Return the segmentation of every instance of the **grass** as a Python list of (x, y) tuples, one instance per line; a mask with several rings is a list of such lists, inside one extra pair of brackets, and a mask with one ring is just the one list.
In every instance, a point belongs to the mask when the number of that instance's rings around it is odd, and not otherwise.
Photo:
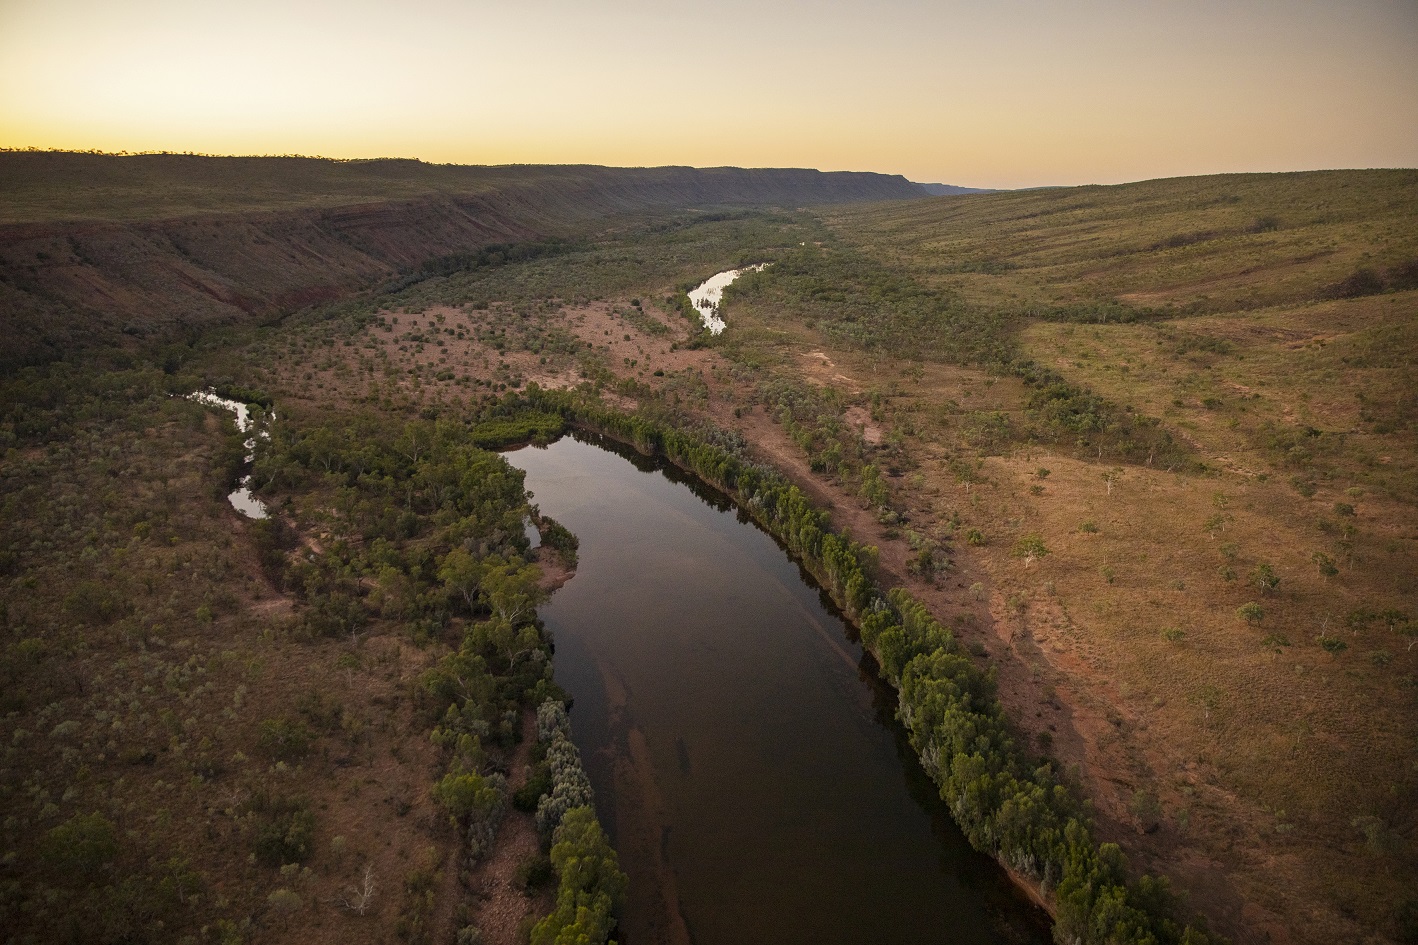
[[(880, 544), (888, 573), (974, 620), (971, 649), (999, 661), (1003, 696), (1019, 725), (1070, 769), (1097, 806), (1104, 838), (1120, 841), (1140, 865), (1167, 874), (1213, 917), (1238, 897), (1306, 942), (1393, 931), (1411, 873), (1415, 781), (1404, 760), (1413, 740), (1411, 622), (1349, 619), (1352, 613), (1410, 612), (1415, 587), (1412, 389), (1414, 292), (1388, 290), (1346, 299), (1337, 287), (1364, 264), (1388, 273), (1411, 254), (1411, 173), (1210, 179), (833, 210), (821, 219), (748, 217), (587, 243), (570, 255), (415, 286), (382, 303), (402, 312), (448, 312), (444, 346), (397, 343), (410, 314), (389, 334), (336, 321), (325, 331), (380, 346), (379, 389), (359, 393), (407, 406), (455, 404), (490, 382), (512, 385), (553, 372), (617, 391), (630, 378), (733, 426), (827, 491), (858, 536)], [(1186, 450), (1189, 463), (1176, 468), (1057, 433), (1030, 406), (1035, 391), (1013, 363), (1039, 364), (1113, 416), (1149, 418)], [(720, 267), (767, 257), (780, 264), (735, 285), (727, 295), (730, 330), (704, 352), (672, 352), (666, 336), (625, 317), (631, 296), (657, 300)], [(261, 359), (311, 397), (360, 375), (333, 364), (302, 381), (279, 355)], [(879, 468), (886, 498), (863, 498), (866, 466)], [(1261, 564), (1281, 578), (1269, 592), (1248, 581)], [(1236, 613), (1254, 599), (1265, 615), (1254, 625)], [(1139, 833), (1138, 792), (1148, 799), (1147, 833)], [(1326, 555), (1339, 574), (1326, 577), (1315, 556)], [(279, 345), (311, 352), (293, 332)], [(1022, 540), (1048, 554), (1014, 555)], [(681, 381), (690, 363), (703, 391)], [(438, 365), (455, 365), (454, 378), (437, 380)], [(857, 438), (869, 424), (880, 446)], [(544, 355), (550, 332), (564, 344)], [(1172, 240), (1169, 233), (1226, 235)]]
[(948, 287), (987, 307), (1095, 306), (1117, 301), (1132, 306), (1209, 312), (1252, 309), (1325, 297), (1361, 268), (1392, 270), (1418, 256), (1418, 236), (1411, 223), (1418, 214), (1418, 170), (1338, 171), (1179, 178), (1124, 185), (1068, 188), (932, 200), (874, 208), (845, 208), (826, 216), (842, 239), (912, 273), (932, 287)]
[[(1286, 933), (1297, 943), (1396, 938), (1418, 876), (1418, 778), (1411, 766), (1418, 673), (1413, 601), (1418, 598), (1417, 294), (1404, 280), (1418, 249), (1418, 172), (1378, 171), (1212, 177), (774, 213), (737, 211), (619, 219), (609, 230), (525, 259), (419, 266), (388, 291), (306, 310), (276, 326), (213, 331), (162, 353), (168, 370), (270, 392), (295, 424), (372, 411), (392, 422), (451, 415), (527, 382), (599, 390), (612, 405), (714, 422), (792, 476), (860, 540), (880, 547), (880, 579), (903, 585), (958, 626), (969, 653), (998, 673), (1001, 697), (1025, 743), (1040, 746), (1093, 802), (1102, 838), (1121, 843), (1137, 866), (1165, 874), (1225, 933)], [(85, 398), (35, 397), (7, 416), (7, 547), (9, 659), (24, 705), (79, 753), (97, 748), (90, 693), (48, 693), (86, 659), (134, 645), (100, 634), (89, 646), (66, 615), (80, 609), (108, 627), (162, 625), (170, 645), (140, 650), (144, 676), (103, 678), (147, 714), (163, 783), (174, 783), (154, 690), (198, 651), (222, 695), (266, 700), (221, 735), (264, 766), (309, 728), (305, 768), (268, 810), (309, 799), (316, 817), (315, 884), (336, 874), (320, 843), (344, 814), (323, 812), (314, 774), (341, 736), (321, 729), (286, 694), (245, 681), (251, 663), (329, 673), (256, 613), (245, 591), (224, 604), (211, 575), (221, 565), (258, 577), (251, 549), (215, 530), (231, 446), (195, 406), (140, 399), (111, 414), (93, 406), (154, 381), (116, 373)], [(727, 333), (692, 345), (677, 293), (719, 269), (768, 259), (777, 263), (726, 293)], [(25, 821), (17, 849), (41, 850), (41, 836), (86, 809), (58, 788), (78, 767), (60, 751), (53, 781), (15, 775)], [(247, 914), (283, 889), (311, 902), (293, 878), (261, 875), (249, 903), (203, 904), (192, 921)], [(51, 751), (21, 739), (10, 756), (14, 771), (44, 770)], [(115, 604), (107, 585), (152, 580), (155, 603)], [(331, 180), (372, 170), (333, 168), (297, 200), (344, 200)], [(150, 846), (221, 857), (174, 827)], [(118, 794), (141, 807), (154, 789), (140, 763)], [(171, 805), (174, 823), (198, 823), (196, 801)], [(128, 496), (115, 490), (113, 473), (150, 484)], [(232, 857), (207, 871), (246, 876)], [(153, 531), (138, 541), (128, 531), (151, 518)], [(167, 468), (182, 488), (155, 487)], [(107, 814), (129, 831), (127, 808)]]
[[(1074, 749), (1052, 734), (1127, 848), (1184, 884), (1204, 885), (1188, 861), (1222, 862), (1232, 890), (1275, 918), (1305, 916), (1291, 931), (1302, 941), (1355, 937), (1359, 927), (1397, 935), (1396, 909), (1414, 880), (1417, 780), (1408, 762), (1414, 737), (1413, 601), (1418, 594), (1415, 478), (1418, 298), (1401, 276), (1418, 251), (1418, 173), (1395, 171), (1199, 178), (831, 211), (825, 219), (845, 249), (954, 298), (956, 307), (994, 315), (997, 330), (1018, 352), (1088, 392), (1158, 421), (1202, 462), (1204, 474), (1165, 473), (1154, 465), (1110, 459), (1037, 435), (1017, 394), (981, 409), (964, 407), (986, 379), (965, 367), (937, 369), (909, 380), (910, 362), (866, 348), (871, 375), (900, 378), (901, 396), (888, 398), (882, 419), (915, 428), (907, 443), (920, 472), (897, 483), (896, 499), (917, 531), (957, 515), (992, 538), (961, 563), (995, 588), (991, 619), (1042, 682), (1074, 704)], [(1127, 838), (1129, 792), (1146, 787), (1161, 799), (1161, 839)], [(1025, 535), (1038, 535), (1051, 553), (1026, 566), (1008, 550)], [(949, 465), (974, 455), (984, 487), (965, 493)], [(800, 338), (844, 364), (847, 355), (829, 330)], [(1263, 565), (1280, 577), (1272, 590), (1247, 581)], [(794, 314), (804, 320), (828, 308), (805, 296)], [(1265, 615), (1255, 624), (1236, 616), (1252, 600)], [(1021, 692), (1016, 706), (1026, 729), (1036, 724)], [(748, 305), (744, 314), (774, 324), (775, 313)], [(1361, 618), (1377, 611), (1396, 615), (1387, 623)]]

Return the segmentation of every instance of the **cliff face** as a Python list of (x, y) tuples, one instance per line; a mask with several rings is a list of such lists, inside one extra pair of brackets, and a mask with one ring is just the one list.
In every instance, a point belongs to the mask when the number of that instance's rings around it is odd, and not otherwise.
[[(111, 156), (0, 154), (0, 194), (13, 194), (20, 219), (0, 226), (0, 369), (49, 360), (76, 348), (117, 343), (128, 337), (175, 337), (190, 329), (271, 315), (359, 290), (434, 258), (494, 244), (585, 233), (613, 214), (661, 208), (737, 205), (784, 206), (920, 197), (922, 192), (900, 176), (787, 169), (437, 168), (398, 161), (372, 181), (369, 166), (319, 162), (320, 180), (291, 180), (289, 159), (226, 159), (169, 157), (177, 164), (115, 182)], [(218, 166), (224, 180), (205, 183), (192, 172), (210, 172), (222, 161), (242, 161), (237, 168)], [(161, 191), (183, 215), (155, 216), (164, 206), (146, 195)], [(125, 207), (134, 221), (93, 219), (117, 207)], [(21, 164), (8, 159), (71, 157), (84, 160)], [(45, 192), (64, 207), (45, 219)], [(79, 197), (73, 195), (87, 168), (93, 181)], [(206, 213), (190, 209), (204, 202), (224, 208)], [(421, 188), (427, 192), (413, 197), (387, 197)], [(361, 200), (350, 195), (361, 188), (372, 193)], [(313, 169), (295, 165), (309, 179)]]

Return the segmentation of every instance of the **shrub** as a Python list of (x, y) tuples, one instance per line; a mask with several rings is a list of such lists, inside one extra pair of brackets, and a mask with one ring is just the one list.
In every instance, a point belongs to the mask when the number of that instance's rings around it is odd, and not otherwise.
[(118, 855), (119, 847), (115, 826), (103, 815), (97, 812), (77, 815), (46, 833), (41, 849), (41, 857), (48, 866), (62, 873), (90, 880)]
[(1333, 559), (1327, 553), (1315, 551), (1312, 555), (1312, 560), (1318, 567), (1321, 574), (1326, 577), (1333, 577), (1338, 575), (1339, 571)]
[(529, 892), (547, 885), (552, 879), (554, 875), (552, 861), (548, 856), (538, 853), (520, 863), (515, 871), (514, 880), (515, 885)]
[(529, 813), (535, 812), (542, 797), (550, 792), (553, 785), (551, 771), (547, 764), (539, 764), (533, 770), (525, 784), (513, 793), (513, 805), (517, 810)]
[(1046, 557), (1049, 553), (1040, 535), (1032, 533), (1021, 537), (1015, 543), (1011, 552), (1014, 557), (1029, 559)]
[(551, 773), (552, 789), (538, 802), (536, 814), (537, 827), (544, 837), (551, 837), (567, 813), (575, 808), (591, 806), (593, 799), (592, 788), (581, 764), (579, 752), (563, 731), (557, 730), (553, 734), (547, 749), (547, 764)]
[(280, 866), (290, 863), (303, 863), (313, 851), (316, 822), (306, 801), (294, 799), (268, 800), (257, 800), (258, 823), (254, 839), (254, 850), (259, 862), (267, 866)]
[(1275, 590), (1281, 579), (1276, 575), (1272, 566), (1266, 563), (1262, 563), (1252, 570), (1250, 577), (1251, 583), (1264, 593), (1269, 593)]
[(258, 739), (258, 748), (269, 757), (276, 760), (293, 761), (303, 758), (308, 754), (312, 737), (310, 729), (302, 722), (289, 719), (266, 719), (261, 724)]
[(435, 796), (452, 818), (459, 821), (478, 816), (484, 816), (493, 810), (502, 800), (496, 783), (489, 778), (475, 773), (450, 774), (445, 776), (434, 789)]
[(1347, 643), (1341, 639), (1323, 633), (1316, 636), (1316, 642), (1327, 652), (1334, 654), (1341, 652), (1347, 649)]

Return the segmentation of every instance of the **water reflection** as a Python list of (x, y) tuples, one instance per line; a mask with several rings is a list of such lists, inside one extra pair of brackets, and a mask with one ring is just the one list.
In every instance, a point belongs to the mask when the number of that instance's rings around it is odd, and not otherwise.
[(712, 335), (719, 335), (727, 326), (718, 311), (724, 290), (743, 273), (760, 271), (767, 267), (768, 262), (753, 266), (721, 272), (711, 277), (688, 293), (691, 303), (699, 313), (705, 327)]
[[(213, 390), (195, 392), (187, 396), (192, 400), (231, 411), (235, 416), (235, 422), (239, 432), (248, 433), (254, 429), (254, 423), (247, 404), (221, 397)], [(254, 519), (266, 519), (270, 513), (263, 502), (255, 497), (250, 488), (251, 476), (249, 472), (238, 481), (236, 489), (229, 493), (228, 500), (235, 509), (246, 517)], [(253, 462), (257, 436), (268, 437), (268, 433), (263, 430), (245, 439), (244, 445), (247, 451), (243, 461), (248, 467)], [(273, 411), (266, 415), (268, 421), (276, 419)]]
[(606, 822), (631, 880), (622, 945), (657, 942), (734, 943), (975, 943), (1048, 941), (1041, 915), (1016, 892), (994, 862), (968, 848), (894, 722), (894, 699), (821, 594), (770, 537), (740, 518), (723, 497), (634, 453), (566, 438), (548, 448), (510, 452), (542, 510), (568, 526), (580, 539), (578, 574), (541, 612), (557, 643), (556, 678), (574, 696), (573, 727)]

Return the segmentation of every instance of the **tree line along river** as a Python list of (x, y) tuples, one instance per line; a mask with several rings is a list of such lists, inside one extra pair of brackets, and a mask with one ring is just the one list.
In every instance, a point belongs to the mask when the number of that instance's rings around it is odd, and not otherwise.
[(968, 847), (920, 766), (894, 717), (895, 694), (877, 680), (848, 626), (776, 541), (733, 510), (726, 499), (674, 470), (599, 438), (564, 438), (547, 447), (508, 452), (542, 511), (567, 525), (581, 540), (577, 575), (540, 612), (556, 643), (556, 680), (573, 696), (573, 734), (597, 794), (597, 807), (631, 880), (620, 938), (623, 945), (745, 943), (1041, 943), (1049, 941), (1047, 918), (1017, 891), (996, 862)]

